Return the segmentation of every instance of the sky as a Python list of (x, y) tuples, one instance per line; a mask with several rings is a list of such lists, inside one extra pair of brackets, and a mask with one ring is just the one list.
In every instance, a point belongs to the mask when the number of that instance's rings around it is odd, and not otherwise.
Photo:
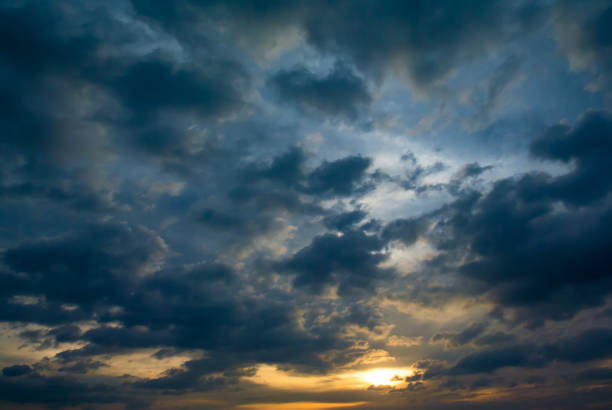
[(582, 409), (612, 406), (612, 1), (442, 0), (303, 0), (173, 0), (0, 0), (0, 409), (232, 409), (241, 410), (362, 409)]

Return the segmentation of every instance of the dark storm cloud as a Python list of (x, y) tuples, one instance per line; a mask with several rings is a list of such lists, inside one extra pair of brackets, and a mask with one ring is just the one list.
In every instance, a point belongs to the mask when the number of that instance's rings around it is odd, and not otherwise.
[(316, 18), (309, 20), (306, 26), (309, 42), (324, 52), (348, 57), (364, 70), (378, 75), (383, 70), (398, 66), (406, 70), (417, 88), (425, 89), (435, 84), (461, 63), (484, 53), (498, 42), (530, 28), (539, 20), (541, 12), (537, 5), (514, 9), (511, 3), (485, 1), (455, 2), (426, 2), (376, 1), (356, 2), (346, 1), (336, 3), (324, 13), (315, 13)]
[(423, 182), (423, 179), (428, 176), (441, 172), (447, 168), (445, 164), (439, 161), (429, 166), (424, 166), (419, 163), (416, 157), (413, 153), (410, 152), (401, 156), (401, 160), (407, 165), (407, 169), (403, 178), (390, 178), (395, 182), (406, 190), (412, 190), (419, 194), (434, 191), (441, 190), (445, 186), (442, 184), (428, 184)]
[[(272, 215), (260, 213), (259, 215), (251, 215), (247, 217), (238, 216), (238, 212), (233, 211), (228, 213), (209, 208), (204, 208), (196, 217), (198, 221), (215, 231), (226, 231), (241, 232), (245, 234), (255, 235), (269, 231), (274, 227), (274, 219)], [(282, 198), (277, 198), (277, 202), (278, 208), (282, 208)], [(299, 204), (295, 203), (296, 207)]]
[[(80, 328), (73, 324), (66, 324), (64, 325), (60, 325), (49, 330), (25, 330), (19, 333), (19, 336), (26, 341), (26, 343), (36, 344), (40, 350), (50, 347), (57, 347), (62, 343), (77, 342), (81, 337), (82, 333)], [(72, 318), (64, 316), (63, 321), (68, 322)], [(61, 322), (62, 320), (60, 316), (55, 323)], [(16, 315), (15, 319), (19, 320), (23, 320)]]
[(275, 89), (281, 99), (306, 111), (312, 111), (332, 117), (342, 117), (350, 119), (355, 119), (361, 110), (369, 105), (372, 99), (363, 80), (355, 75), (346, 65), (336, 64), (332, 71), (325, 76), (321, 77), (314, 74), (304, 67), (297, 67), (290, 70), (283, 70), (278, 72), (269, 80), (269, 84)]
[(554, 9), (556, 28), (556, 35), (558, 43), (568, 55), (570, 64), (574, 69), (587, 71), (592, 73), (594, 77), (586, 87), (592, 91), (609, 91), (611, 78), (610, 74), (612, 66), (612, 38), (610, 34), (609, 25), (612, 18), (612, 3), (606, 0), (591, 2), (584, 4), (568, 1), (557, 1)]
[[(241, 369), (237, 371), (234, 367), (235, 363), (228, 357), (224, 357), (223, 360), (215, 359), (202, 359), (189, 361), (184, 364), (183, 368), (179, 369), (172, 369), (166, 372), (162, 377), (138, 383), (139, 386), (150, 389), (173, 390), (181, 390), (195, 388), (201, 392), (219, 389), (225, 387), (229, 384), (237, 384), (239, 376), (245, 376), (253, 373), (253, 369)], [(202, 377), (203, 374), (213, 374), (222, 372), (222, 376), (214, 375)]]
[[(531, 151), (536, 157), (573, 163), (573, 169), (556, 177), (540, 172), (496, 181), (486, 195), (463, 190), (459, 199), (435, 212), (412, 221), (408, 227), (426, 223), (433, 224), (433, 230), (425, 234), (444, 252), (427, 264), (433, 269), (454, 270), (450, 267), (460, 259), (458, 271), (461, 275), (472, 280), (463, 283), (464, 291), (469, 294), (487, 294), (502, 307), (515, 309), (515, 319), (536, 324), (545, 319), (567, 319), (584, 308), (601, 305), (612, 289), (609, 272), (611, 243), (607, 233), (612, 224), (611, 209), (601, 202), (609, 193), (612, 181), (606, 167), (611, 138), (609, 113), (601, 112), (588, 112), (572, 127), (564, 125), (553, 127), (532, 143)], [(413, 227), (407, 230), (410, 239), (414, 239), (415, 231)], [(566, 205), (562, 212), (557, 210), (559, 202)], [(400, 223), (396, 221), (389, 224), (386, 231)], [(591, 206), (576, 209), (575, 205)]]
[[(273, 43), (276, 38), (283, 35), (282, 28), (294, 26), (304, 30), (307, 42), (322, 53), (352, 62), (363, 71), (379, 79), (385, 72), (400, 69), (410, 77), (415, 87), (425, 90), (434, 86), (454, 69), (463, 63), (485, 54), (496, 47), (503, 41), (510, 40), (540, 25), (543, 14), (542, 5), (518, 5), (501, 1), (471, 1), (467, 3), (417, 1), (409, 4), (399, 1), (342, 1), (331, 4), (324, 2), (267, 2), (254, 4), (250, 2), (233, 3), (181, 1), (170, 6), (156, 7), (157, 1), (137, 0), (135, 4), (138, 10), (176, 32), (184, 32), (198, 21), (204, 21), (211, 16), (225, 22), (237, 38), (246, 42), (255, 41)], [(338, 113), (338, 107), (352, 107), (351, 103), (333, 104), (322, 100), (315, 90), (306, 90), (295, 82), (309, 81), (318, 88), (323, 80), (314, 78), (303, 71), (283, 72), (284, 81), (292, 91), (291, 96), (301, 95), (298, 101), (325, 107), (326, 112)], [(351, 100), (356, 95), (351, 91)]]
[(136, 397), (108, 384), (96, 384), (79, 381), (72, 378), (55, 376), (49, 377), (34, 373), (24, 377), (14, 378), (0, 378), (0, 394), (3, 400), (13, 403), (42, 405), (48, 408), (59, 408), (69, 406), (82, 406), (88, 404), (94, 404), (125, 403), (130, 408), (148, 408), (152, 399), (144, 397)]
[[(82, 319), (95, 317), (101, 322), (123, 323), (120, 327), (103, 325), (84, 331), (69, 325), (58, 326), (49, 331), (26, 335), (34, 342), (55, 346), (63, 342), (88, 342), (83, 348), (59, 352), (54, 359), (60, 372), (85, 373), (104, 365), (96, 357), (142, 348), (163, 347), (178, 349), (204, 349), (217, 359), (204, 359), (186, 363), (185, 368), (170, 371), (162, 378), (140, 383), (134, 387), (165, 389), (198, 389), (204, 391), (234, 383), (253, 364), (265, 362), (297, 367), (305, 371), (321, 371), (353, 360), (356, 354), (349, 351), (350, 344), (339, 336), (342, 324), (315, 328), (310, 331), (300, 330), (294, 320), (292, 305), (282, 299), (265, 301), (240, 293), (233, 272), (225, 266), (205, 264), (135, 277), (131, 272), (141, 270), (159, 250), (147, 243), (148, 238), (130, 237), (131, 233), (116, 227), (106, 227), (89, 235), (82, 235), (73, 242), (63, 238), (47, 243), (26, 244), (6, 253), (5, 259), (10, 267), (30, 277), (27, 284), (21, 283), (15, 293), (43, 295), (47, 300), (76, 304)], [(23, 310), (13, 309), (13, 321), (35, 321), (34, 317), (18, 316)], [(336, 358), (325, 362), (318, 356), (325, 351), (337, 351)], [(362, 316), (348, 319), (347, 323), (364, 320)], [(211, 375), (220, 371), (226, 374), (221, 378)], [(99, 240), (93, 249), (89, 246), (95, 238)], [(104, 306), (120, 308), (115, 310), (103, 310)], [(111, 262), (113, 267), (122, 266), (123, 271), (109, 266)], [(64, 321), (71, 322), (75, 318), (69, 317)], [(90, 307), (99, 307), (94, 313)]]
[[(68, 116), (59, 117), (71, 94), (84, 88), (79, 79), (97, 72), (94, 55), (99, 43), (93, 35), (79, 32), (77, 23), (71, 21), (64, 25), (58, 24), (62, 17), (60, 10), (49, 3), (35, 7), (26, 4), (22, 7), (2, 7), (0, 11), (2, 75), (0, 81), (0, 125), (2, 129), (0, 144), (3, 177), (0, 186), (4, 198), (42, 197), (67, 204), (81, 210), (110, 210), (112, 203), (104, 192), (93, 189), (84, 177), (58, 165), (68, 158), (75, 158), (75, 168), (85, 158), (94, 162), (93, 152), (102, 141), (94, 142), (97, 130), (92, 126), (91, 119)], [(55, 82), (64, 76), (68, 76), (70, 85), (56, 86)], [(89, 133), (91, 138), (83, 138), (78, 141), (78, 133)]]
[(303, 168), (306, 160), (306, 155), (302, 149), (298, 147), (293, 147), (286, 152), (274, 158), (269, 165), (263, 167), (257, 171), (257, 174), (264, 178), (280, 182), (288, 186), (294, 186), (301, 183), (301, 181), (304, 177), (304, 172)]
[[(116, 87), (124, 103), (132, 110), (146, 112), (152, 109), (165, 108), (170, 108), (194, 110), (205, 115), (212, 115), (221, 113), (226, 107), (236, 103), (240, 99), (232, 94), (234, 90), (221, 88), (226, 85), (219, 82), (217, 78), (212, 76), (208, 79), (199, 77), (197, 73), (178, 68), (174, 69), (169, 64), (158, 61), (151, 62), (140, 62), (129, 68), (127, 72), (121, 78)], [(231, 75), (230, 67), (225, 67), (224, 76)]]
[(452, 348), (462, 346), (470, 342), (483, 333), (487, 327), (487, 323), (474, 323), (459, 332), (443, 332), (437, 333), (432, 336), (431, 341), (435, 343), (441, 343), (447, 348)]
[(13, 7), (2, 7), (0, 14), (0, 38), (1, 54), (4, 59), (22, 69), (29, 71), (41, 72), (49, 69), (54, 70), (70, 70), (93, 57), (93, 53), (98, 42), (92, 35), (75, 35), (79, 26), (73, 22), (66, 27), (59, 24), (62, 15), (61, 10), (50, 4), (42, 4), (35, 6), (26, 4), (21, 7), (17, 4)]
[[(46, 332), (36, 331), (22, 335), (41, 346), (56, 346), (65, 342), (87, 342), (84, 347), (58, 353), (53, 360), (60, 372), (85, 373), (105, 365), (95, 357), (145, 348), (204, 349), (218, 360), (205, 359), (188, 363), (185, 368), (171, 371), (160, 379), (139, 383), (136, 387), (167, 389), (196, 389), (204, 391), (234, 383), (251, 366), (261, 362), (276, 363), (318, 373), (354, 359), (364, 351), (351, 352), (349, 341), (343, 340), (339, 333), (344, 324), (363, 322), (372, 315), (363, 314), (347, 317), (346, 322), (314, 327), (309, 330), (300, 329), (295, 322), (292, 306), (286, 298), (261, 300), (241, 292), (234, 272), (223, 265), (207, 264), (161, 271), (142, 275), (137, 274), (166, 253), (161, 243), (147, 232), (133, 231), (122, 225), (111, 225), (97, 228), (82, 234), (28, 244), (6, 251), (3, 259), (15, 274), (26, 275), (25, 279), (16, 283), (10, 293), (43, 296), (47, 302), (17, 306), (6, 305), (5, 320), (52, 323), (43, 317), (23, 314), (28, 309), (50, 309), (62, 311), (62, 303), (77, 305), (68, 312), (78, 312), (80, 316), (59, 317), (59, 321), (70, 322), (94, 317), (100, 322), (122, 323), (120, 327), (103, 325), (84, 331), (68, 324), (57, 326)], [(374, 265), (378, 259), (367, 254), (368, 249), (377, 249), (382, 245), (374, 238), (370, 244), (362, 234), (357, 239), (365, 242), (364, 256), (370, 262), (363, 274), (377, 274), (381, 272)], [(353, 283), (345, 283), (345, 288), (359, 287), (374, 279), (363, 278)], [(334, 360), (324, 361), (319, 356), (326, 351), (336, 351)], [(227, 374), (221, 379), (211, 375), (219, 371)], [(367, 326), (373, 326), (372, 321), (367, 319)], [(345, 263), (352, 263), (348, 254)], [(223, 364), (222, 369), (213, 363)]]
[[(226, 116), (245, 107), (244, 95), (249, 89), (249, 76), (240, 66), (220, 53), (206, 50), (197, 65), (176, 61), (156, 43), (152, 51), (142, 55), (139, 49), (150, 46), (142, 43), (147, 36), (138, 31), (138, 24), (130, 24), (102, 4), (74, 4), (70, 2), (57, 2), (36, 6), (25, 3), (2, 7), (0, 13), (3, 46), (0, 57), (2, 64), (0, 83), (0, 126), (3, 130), (0, 142), (0, 192), (5, 215), (21, 211), (23, 202), (49, 207), (62, 215), (69, 211), (108, 214), (129, 210), (138, 192), (123, 185), (131, 172), (121, 172), (121, 177), (111, 175), (110, 168), (116, 160), (133, 162), (129, 155), (142, 154), (169, 168), (185, 170), (189, 161), (201, 160), (217, 148), (213, 138), (203, 139), (199, 127), (189, 130), (195, 120), (215, 124)], [(160, 33), (148, 32), (149, 40)]]
[[(20, 341), (22, 350), (4, 352), (0, 388), (2, 406), (32, 404), (54, 408), (109, 404), (148, 409), (162, 394), (180, 404), (183, 394), (233, 390), (240, 405), (262, 397), (276, 402), (293, 395), (245, 380), (263, 364), (289, 372), (323, 375), (377, 365), (375, 358), (392, 356), (404, 365), (408, 348), (416, 371), (396, 393), (437, 394), (493, 387), (513, 388), (517, 382), (497, 369), (527, 373), (518, 379), (538, 383), (532, 371), (547, 373), (555, 363), (577, 365), (564, 379), (586, 384), (611, 379), (603, 361), (611, 356), (612, 337), (604, 313), (591, 314), (584, 310), (609, 303), (612, 217), (608, 160), (612, 152), (612, 118), (606, 110), (589, 110), (573, 124), (553, 126), (530, 145), (531, 164), (551, 163), (561, 174), (533, 172), (492, 181), (475, 148), (466, 165), (445, 182), (446, 153), (463, 144), (462, 134), (427, 161), (406, 153), (398, 178), (373, 167), (425, 142), (426, 137), (354, 127), (390, 110), (405, 118), (422, 117), (432, 99), (420, 100), (416, 96), (447, 96), (444, 89), (466, 82), (461, 68), (491, 54), (502, 64), (485, 61), (483, 117), (502, 107), (501, 96), (527, 65), (520, 41), (543, 24), (548, 5), (500, 1), (312, 1), (87, 1), (62, 1), (39, 4), (3, 2), (0, 8), (0, 312), (4, 337)], [(591, 69), (606, 81), (608, 4), (581, 7), (575, 22), (562, 13), (565, 4), (553, 4), (554, 25), (565, 24), (578, 36), (556, 38), (580, 69)], [(418, 313), (419, 305), (438, 307), (452, 301), (487, 304), (493, 311), (443, 328)], [(413, 315), (432, 343), (409, 347), (390, 344), (387, 336), (403, 314)], [(423, 243), (438, 251), (407, 276), (396, 273), (394, 240), (408, 247)], [(148, 379), (123, 366), (124, 355), (145, 354), (165, 371)], [(374, 191), (379, 183), (410, 191), (415, 203), (381, 204)], [(420, 216), (421, 199), (433, 193), (451, 196), (454, 201)], [(360, 393), (332, 392), (326, 397), (372, 395), (377, 389)], [(396, 301), (417, 306), (410, 314), (394, 308)], [(579, 313), (585, 317), (578, 331), (569, 320)], [(188, 356), (184, 363), (168, 370), (167, 365)], [(127, 376), (103, 376), (119, 369)], [(414, 92), (403, 92), (406, 79)], [(399, 334), (413, 334), (411, 329), (397, 329)]]
[(361, 156), (350, 156), (330, 162), (325, 162), (308, 175), (306, 192), (321, 195), (327, 194), (341, 196), (347, 196), (360, 191), (364, 191), (370, 188), (366, 185), (360, 185), (364, 178), (366, 170), (370, 167), (372, 160)]
[(374, 235), (368, 235), (359, 230), (347, 230), (341, 236), (327, 234), (314, 238), (311, 244), (298, 252), (281, 266), (283, 269), (297, 273), (293, 284), (297, 287), (305, 287), (314, 292), (321, 292), (327, 285), (338, 285), (338, 295), (347, 295), (372, 290), (377, 281), (391, 276), (393, 272), (377, 266), (387, 258), (381, 252), (386, 242)]
[(586, 370), (581, 372), (576, 375), (576, 379), (588, 382), (593, 381), (597, 381), (608, 380), (612, 379), (612, 368), (602, 367), (594, 368)]
[(459, 360), (455, 366), (450, 370), (451, 374), (461, 374), (491, 372), (503, 367), (542, 367), (555, 360), (559, 360), (574, 363), (585, 362), (605, 358), (611, 355), (612, 330), (608, 328), (596, 328), (585, 331), (576, 336), (548, 344), (519, 344), (503, 348), (480, 351), (469, 355)]
[(451, 194), (456, 195), (460, 195), (464, 189), (470, 189), (470, 183), (479, 180), (479, 177), (487, 171), (493, 168), (491, 165), (483, 166), (476, 162), (465, 165), (454, 174), (446, 187)]
[(453, 180), (461, 181), (468, 178), (472, 178), (477, 177), (489, 170), (493, 168), (492, 166), (483, 166), (478, 163), (474, 162), (474, 163), (467, 164), (460, 169), (453, 177)]
[(67, 27), (57, 24), (61, 17), (60, 10), (48, 3), (39, 7), (3, 7), (0, 12), (3, 45), (2, 50), (3, 70), (1, 99), (3, 130), (3, 143), (12, 148), (16, 148), (29, 154), (38, 156), (39, 160), (60, 155), (65, 148), (60, 143), (65, 141), (60, 133), (51, 113), (53, 107), (45, 105), (42, 77), (66, 73), (77, 78), (89, 74), (88, 68), (95, 66), (94, 53), (100, 42), (93, 36), (76, 32), (76, 21)]
[(543, 367), (547, 362), (547, 355), (540, 346), (524, 345), (518, 345), (514, 346), (492, 350), (488, 350), (474, 353), (463, 358), (452, 368), (451, 372), (455, 374), (486, 373), (492, 372), (499, 368), (511, 366), (516, 367)]
[(367, 215), (367, 213), (361, 210), (353, 210), (355, 211), (346, 212), (338, 214), (330, 215), (324, 218), (324, 225), (330, 229), (334, 229), (339, 231), (343, 231), (353, 225), (358, 223), (364, 219)]
[(512, 334), (499, 331), (497, 332), (489, 333), (481, 335), (472, 341), (475, 345), (480, 346), (499, 346), (515, 342), (516, 338), (517, 337)]
[(612, 178), (608, 169), (608, 161), (612, 151), (612, 117), (608, 111), (589, 111), (583, 115), (573, 127), (562, 125), (550, 128), (545, 134), (533, 141), (530, 152), (537, 157), (571, 163), (576, 169), (564, 176), (559, 177), (542, 187), (554, 198), (558, 198), (572, 204), (581, 205), (600, 199), (608, 194), (612, 186)]
[(236, 63), (226, 60), (221, 56), (214, 56), (202, 61), (202, 65), (194, 66), (189, 65), (177, 66), (170, 61), (154, 59), (140, 61), (128, 67), (119, 75), (108, 80), (108, 86), (115, 91), (127, 113), (127, 118), (124, 124), (119, 123), (131, 138), (130, 145), (145, 153), (165, 161), (180, 161), (203, 154), (208, 154), (210, 150), (216, 148), (209, 143), (201, 150), (192, 148), (194, 144), (202, 144), (200, 140), (190, 138), (188, 126), (179, 122), (175, 124), (163, 119), (164, 115), (175, 115), (192, 116), (200, 121), (218, 122), (227, 115), (237, 112), (246, 105), (244, 95), (250, 87), (250, 79), (247, 73)]
[(73, 374), (86, 374), (99, 368), (109, 366), (104, 363), (100, 361), (89, 359), (85, 359), (81, 360), (71, 361), (65, 364), (58, 368), (58, 372)]
[(183, 44), (192, 44), (202, 40), (201, 28), (202, 23), (213, 27), (221, 22), (233, 36), (231, 39), (232, 43), (242, 43), (248, 47), (257, 48), (263, 45), (272, 48), (276, 45), (272, 43), (282, 30), (293, 25), (298, 25), (310, 8), (308, 3), (300, 1), (289, 2), (276, 0), (254, 1), (221, 1), (215, 0), (202, 2), (197, 0), (181, 0), (169, 3), (157, 0), (133, 0), (132, 4), (139, 14), (157, 23), (180, 38)]
[(411, 382), (423, 380), (427, 380), (437, 378), (444, 375), (448, 372), (448, 364), (445, 362), (436, 360), (428, 359), (424, 359), (416, 362), (411, 365), (415, 370), (414, 374), (406, 377), (406, 381)]
[(412, 245), (427, 228), (427, 223), (424, 219), (418, 218), (411, 219), (398, 219), (391, 222), (385, 226), (382, 234), (383, 238), (390, 240), (399, 240), (408, 246)]
[[(217, 207), (205, 207), (196, 211), (194, 218), (216, 232), (241, 232), (245, 240), (278, 228), (278, 211), (292, 215), (315, 215), (328, 213), (317, 202), (322, 199), (363, 195), (373, 188), (375, 175), (366, 173), (372, 159), (359, 156), (350, 156), (331, 161), (325, 161), (309, 171), (306, 167), (307, 155), (301, 148), (293, 147), (265, 163), (248, 164), (244, 167), (237, 179), (227, 192), (226, 197), (230, 205), (224, 204)], [(331, 219), (326, 219), (323, 223), (330, 223)]]
[(7, 377), (17, 377), (21, 376), (26, 375), (32, 372), (32, 369), (27, 365), (14, 365), (12, 366), (6, 367), (2, 369), (2, 374)]
[[(63, 160), (74, 150), (74, 156), (82, 155), (88, 145), (83, 138), (69, 138), (65, 128), (74, 128), (83, 120), (128, 133), (131, 139), (140, 149), (158, 155), (185, 156), (189, 152), (185, 138), (185, 130), (161, 121), (158, 117), (162, 110), (171, 110), (175, 114), (194, 114), (203, 119), (220, 119), (226, 114), (244, 106), (243, 94), (249, 87), (249, 77), (240, 65), (211, 50), (200, 60), (202, 65), (179, 64), (160, 51), (155, 50), (144, 57), (120, 56), (118, 50), (131, 42), (136, 49), (139, 37), (129, 25), (117, 19), (103, 6), (96, 7), (97, 19), (93, 18), (86, 6), (76, 7), (69, 13), (70, 1), (40, 7), (20, 6), (3, 8), (1, 18), (4, 22), (2, 39), (7, 42), (2, 57), (6, 63), (0, 104), (7, 108), (0, 119), (6, 125), (4, 142), (10, 148), (26, 154), (31, 162), (30, 168), (42, 160), (47, 161), (60, 155)], [(84, 118), (73, 110), (73, 116), (54, 115), (57, 102), (66, 99), (66, 87), (77, 92), (87, 87), (97, 87), (103, 92), (120, 99), (125, 115), (117, 115), (117, 106), (100, 106), (95, 114)], [(59, 81), (55, 89), (49, 85)], [(81, 125), (82, 133), (88, 131)], [(109, 101), (93, 101), (101, 104)]]
[[(51, 239), (24, 243), (5, 251), (2, 256), (4, 263), (14, 272), (5, 276), (11, 287), (10, 292), (15, 295), (44, 296), (50, 303), (73, 303), (78, 305), (78, 309), (64, 312), (67, 317), (79, 315), (81, 309), (91, 311), (97, 303), (113, 304), (122, 300), (130, 288), (135, 276), (151, 269), (166, 256), (167, 250), (163, 240), (151, 232), (143, 228), (133, 228), (123, 224), (106, 223), (87, 227), (84, 231)], [(2, 312), (5, 320), (10, 319), (15, 320), (14, 315), (39, 310), (39, 319), (43, 321), (47, 316), (42, 313), (50, 307), (41, 302), (35, 305), (13, 303), (12, 310), (5, 300)], [(37, 321), (35, 317), (28, 317), (28, 321)]]
[(330, 161), (324, 161), (316, 167), (309, 171), (305, 170), (306, 154), (301, 148), (293, 147), (286, 152), (273, 158), (270, 163), (245, 169), (242, 183), (245, 187), (237, 186), (235, 190), (247, 190), (254, 184), (259, 183), (263, 185), (266, 181), (277, 184), (286, 191), (287, 189), (316, 196), (347, 196), (366, 192), (370, 187), (369, 181), (365, 181), (369, 175), (365, 173), (373, 161), (369, 158), (360, 156), (350, 156)]
[(291, 221), (320, 216), (330, 216), (331, 212), (321, 207), (321, 200), (360, 196), (370, 191), (374, 186), (375, 176), (367, 171), (372, 159), (359, 156), (350, 156), (331, 161), (323, 161), (314, 167), (307, 165), (312, 155), (297, 147), (293, 147), (267, 161), (250, 161), (235, 167), (227, 179), (220, 178), (218, 191), (210, 200), (195, 202), (189, 211), (191, 217), (209, 232), (214, 232), (218, 240), (228, 241), (226, 247), (237, 249), (254, 245), (262, 235), (276, 232), (281, 234)]
[(516, 187), (515, 182), (507, 181), (498, 183), (490, 194), (481, 201), (476, 214), (460, 214), (453, 217), (450, 224), (457, 235), (445, 247), (464, 248), (460, 243), (467, 244), (471, 247), (467, 260), (460, 269), (462, 274), (486, 284), (486, 288), (503, 306), (533, 309), (531, 319), (537, 321), (541, 316), (560, 319), (569, 317), (582, 308), (601, 304), (610, 290), (607, 249), (611, 247), (606, 232), (610, 227), (610, 212), (595, 211), (590, 215), (553, 215), (550, 203), (517, 200), (516, 189), (522, 188), (521, 180)]
[[(553, 363), (564, 362), (576, 364), (604, 359), (612, 355), (612, 350), (609, 346), (612, 335), (611, 330), (607, 328), (593, 328), (571, 337), (559, 338), (550, 342), (521, 343), (479, 350), (461, 357), (454, 365), (450, 365), (446, 362), (429, 359), (423, 360), (413, 363), (412, 367), (416, 369), (414, 374), (405, 379), (409, 382), (446, 378), (445, 387), (454, 386), (453, 388), (464, 389), (462, 376), (477, 374), (491, 374), (499, 369), (512, 367), (527, 369), (543, 368)], [(578, 374), (577, 377), (586, 380), (606, 379), (609, 375), (608, 368), (595, 368)], [(490, 380), (485, 383), (489, 386), (503, 384), (503, 380)]]

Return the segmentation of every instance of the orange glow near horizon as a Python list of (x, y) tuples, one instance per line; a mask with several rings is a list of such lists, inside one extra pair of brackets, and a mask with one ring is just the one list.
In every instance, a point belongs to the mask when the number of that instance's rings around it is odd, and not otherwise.
[(380, 368), (382, 369), (372, 369), (359, 374), (357, 375), (371, 385), (377, 386), (382, 385), (396, 385), (402, 383), (404, 378), (409, 375), (413, 373), (410, 369), (406, 370), (407, 369)]
[(368, 403), (366, 402), (331, 403), (315, 402), (296, 402), (292, 403), (263, 403), (243, 405), (236, 407), (240, 409), (253, 410), (303, 410), (318, 410), (342, 408), (360, 406)]
[[(413, 369), (408, 367), (386, 368), (375, 368), (363, 370), (356, 370), (321, 376), (322, 375), (304, 375), (281, 371), (274, 366), (262, 365), (254, 376), (248, 377), (246, 380), (281, 390), (320, 391), (342, 390), (346, 389), (353, 390), (358, 390), (367, 389), (370, 385), (378, 386), (382, 385), (395, 386), (401, 384), (406, 376), (413, 374)], [(397, 376), (396, 380), (393, 379)]]

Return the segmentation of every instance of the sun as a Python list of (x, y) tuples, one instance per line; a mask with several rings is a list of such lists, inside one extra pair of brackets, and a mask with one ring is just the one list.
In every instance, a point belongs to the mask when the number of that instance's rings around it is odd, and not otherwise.
[(377, 386), (382, 385), (393, 385), (398, 383), (402, 381), (405, 376), (400, 375), (396, 369), (372, 369), (361, 374), (361, 378), (365, 381), (371, 385)]

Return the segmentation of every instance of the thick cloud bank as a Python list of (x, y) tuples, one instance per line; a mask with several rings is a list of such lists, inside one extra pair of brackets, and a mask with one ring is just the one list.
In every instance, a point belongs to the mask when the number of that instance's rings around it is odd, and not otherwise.
[(492, 408), (559, 409), (604, 408), (612, 403), (612, 91), (612, 1), (543, 1), (248, 1), (61, 0), (50, 2), (0, 1), (0, 408), (253, 409), (295, 408), (434, 409)]

